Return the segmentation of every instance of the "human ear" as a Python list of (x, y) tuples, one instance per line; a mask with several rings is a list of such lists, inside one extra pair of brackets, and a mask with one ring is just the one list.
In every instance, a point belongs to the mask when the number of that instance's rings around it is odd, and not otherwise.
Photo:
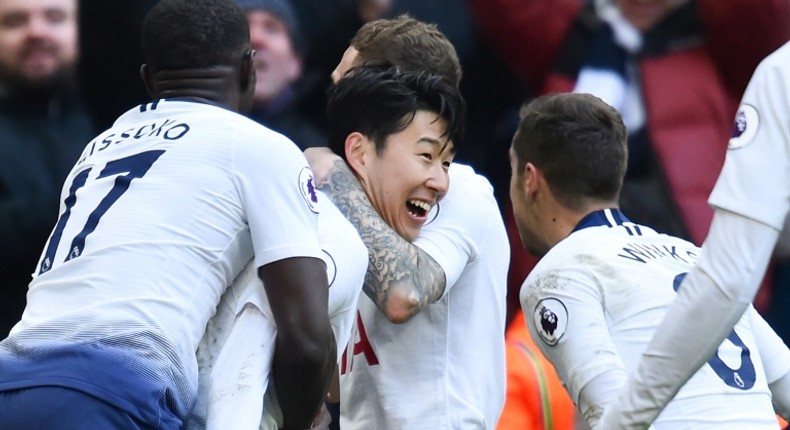
[(351, 169), (355, 172), (357, 176), (363, 176), (366, 171), (368, 146), (370, 146), (367, 138), (362, 134), (358, 132), (353, 132), (347, 136), (344, 147), (346, 159)]
[(295, 81), (302, 75), (303, 65), (302, 60), (295, 56), (290, 62), (287, 73), (290, 81)]
[(142, 64), (139, 71), (140, 77), (147, 92), (150, 97), (154, 97), (153, 92), (153, 79), (152, 74), (150, 68), (146, 64)]
[(240, 69), (240, 77), (241, 91), (242, 93), (250, 89), (250, 87), (254, 88), (256, 84), (257, 78), (255, 67), (255, 60), (256, 50), (250, 49), (244, 53)]
[(542, 175), (540, 171), (533, 163), (527, 162), (523, 168), (522, 174), (524, 179), (522, 184), (525, 195), (534, 195), (538, 191), (538, 187), (540, 179)]

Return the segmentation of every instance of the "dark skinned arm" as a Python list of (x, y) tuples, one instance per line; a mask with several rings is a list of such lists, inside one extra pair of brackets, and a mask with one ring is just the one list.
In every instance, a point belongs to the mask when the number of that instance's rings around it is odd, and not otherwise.
[(325, 264), (321, 259), (305, 257), (294, 257), (273, 262), (260, 267), (258, 273), (263, 282), (277, 327), (277, 333), (272, 368), (272, 378), (283, 416), (283, 429), (308, 429), (325, 398), (336, 364), (336, 346), (327, 311), (328, 299), (328, 289)]

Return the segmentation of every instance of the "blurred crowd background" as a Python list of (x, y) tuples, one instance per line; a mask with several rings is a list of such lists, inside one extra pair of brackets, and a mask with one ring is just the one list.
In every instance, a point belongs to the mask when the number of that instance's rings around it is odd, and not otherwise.
[[(332, 72), (357, 29), (365, 22), (405, 14), (436, 25), (454, 44), (464, 70), (460, 88), (468, 103), (467, 145), (456, 157), (490, 179), (509, 230), (512, 252), (509, 280), (509, 319), (518, 311), (518, 288), (536, 261), (522, 249), (510, 212), (508, 147), (517, 123), (520, 105), (533, 96), (556, 91), (591, 92), (620, 110), (629, 129), (629, 167), (621, 205), (631, 219), (701, 244), (705, 237), (712, 213), (706, 202), (722, 164), (737, 105), (757, 62), (790, 38), (790, 3), (786, 0), (372, 0), (236, 0), (247, 13), (253, 48), (257, 51), (258, 83), (252, 118), (290, 137), (301, 148), (324, 145), (326, 126), (324, 115), (325, 96)], [(26, 289), (42, 248), (58, 217), (62, 182), (87, 143), (122, 113), (149, 99), (138, 76), (142, 58), (139, 26), (155, 0), (0, 0), (0, 262), (0, 338), (5, 337), (24, 309)], [(790, 338), (790, 260), (778, 253), (754, 305), (787, 343)]]

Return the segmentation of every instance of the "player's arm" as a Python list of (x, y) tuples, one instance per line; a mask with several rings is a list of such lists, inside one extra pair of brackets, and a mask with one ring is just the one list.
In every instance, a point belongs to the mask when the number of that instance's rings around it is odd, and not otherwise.
[(263, 283), (277, 331), (274, 343), (271, 379), (282, 411), (284, 427), (298, 429), (309, 428), (325, 396), (337, 358), (334, 338), (328, 314), (328, 281), (317, 229), (318, 222), (319, 200), (312, 187), (312, 174), (301, 151), (285, 137), (261, 128), (250, 128), (235, 147), (233, 163), (235, 178), (250, 234), (257, 272)]
[(336, 363), (336, 348), (333, 334), (327, 315), (328, 288), (323, 260), (310, 257), (292, 257), (266, 264), (259, 269), (259, 276), (263, 281), (277, 328), (274, 356), (272, 364), (272, 378), (283, 415), (284, 429), (308, 429), (326, 395)]
[(769, 385), (772, 396), (772, 400), (776, 413), (786, 420), (790, 420), (790, 371)]
[(351, 336), (356, 316), (357, 307), (367, 268), (368, 256), (367, 249), (359, 238), (357, 231), (336, 207), (331, 203), (326, 195), (319, 191), (320, 213), (318, 226), (319, 232), (319, 239), (324, 255), (328, 270), (327, 276), (330, 283), (328, 308), (330, 320), (335, 336), (339, 361)]
[[(526, 298), (522, 306), (532, 336), (542, 353), (554, 366), (569, 394), (587, 423), (594, 429), (606, 427), (596, 427), (599, 419), (606, 407), (614, 401), (626, 377), (625, 367), (610, 335), (603, 308), (603, 299), (597, 286), (590, 282), (582, 270), (558, 268), (546, 272), (546, 280), (530, 276), (524, 288), (532, 289), (527, 293), (522, 292), (521, 296)], [(540, 291), (540, 285), (553, 285), (551, 289)]]
[[(766, 59), (757, 69), (744, 95), (740, 116), (742, 132), (731, 139), (725, 164), (709, 201), (717, 207), (699, 262), (684, 280), (678, 295), (621, 394), (611, 410), (607, 410), (602, 420), (609, 429), (643, 428), (655, 418), (679, 389), (712, 354), (733, 327), (755, 295), (786, 217), (789, 198), (787, 161), (790, 133), (788, 126), (787, 80), (785, 47)], [(769, 172), (764, 175), (753, 172)]]
[(774, 228), (731, 212), (717, 209), (699, 261), (686, 277), (678, 290), (678, 294), (636, 368), (618, 397), (602, 418), (603, 429), (644, 429), (653, 421), (682, 386), (714, 353), (733, 328), (753, 298), (767, 267), (773, 247), (765, 245), (775, 243), (780, 233)]
[(790, 351), (783, 341), (755, 309), (751, 305), (746, 312), (753, 332), (757, 348), (762, 359), (766, 377), (772, 396), (772, 401), (777, 414), (787, 419), (790, 414)]
[[(348, 166), (341, 158), (325, 148), (312, 148), (306, 151), (316, 176), (316, 183), (319, 189), (326, 194), (357, 230), (369, 253), (369, 263), (363, 290), (391, 322), (400, 323), (407, 321), (425, 307), (439, 299), (444, 291), (446, 283), (446, 276), (440, 265), (427, 253), (398, 235), (380, 216), (368, 199), (363, 188)], [(326, 173), (322, 173), (321, 164), (326, 165)], [(323, 161), (315, 162), (323, 157)]]

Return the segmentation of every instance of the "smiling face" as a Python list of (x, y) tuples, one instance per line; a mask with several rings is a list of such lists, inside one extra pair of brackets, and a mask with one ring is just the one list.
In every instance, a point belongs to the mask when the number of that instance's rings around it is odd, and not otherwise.
[(30, 85), (43, 84), (57, 78), (65, 72), (71, 72), (77, 60), (77, 0), (2, 0), (0, 4), (0, 72), (3, 78), (21, 81)]
[(301, 62), (295, 50), (285, 22), (269, 12), (258, 10), (253, 10), (246, 13), (250, 31), (250, 42), (252, 47), (256, 52), (255, 60), (257, 80), (255, 90), (255, 103), (265, 103), (276, 97), (301, 75)]
[(383, 149), (377, 155), (375, 143), (357, 133), (357, 138), (362, 140), (360, 153), (357, 157), (348, 156), (349, 160), (356, 159), (351, 164), (362, 184), (370, 201), (381, 216), (398, 234), (408, 241), (415, 240), (427, 218), (428, 212), (447, 192), (449, 185), (448, 169), (453, 157), (453, 145), (442, 136), (446, 126), (446, 121), (438, 117), (434, 112), (420, 110), (415, 113), (412, 123), (403, 130), (388, 136)]

